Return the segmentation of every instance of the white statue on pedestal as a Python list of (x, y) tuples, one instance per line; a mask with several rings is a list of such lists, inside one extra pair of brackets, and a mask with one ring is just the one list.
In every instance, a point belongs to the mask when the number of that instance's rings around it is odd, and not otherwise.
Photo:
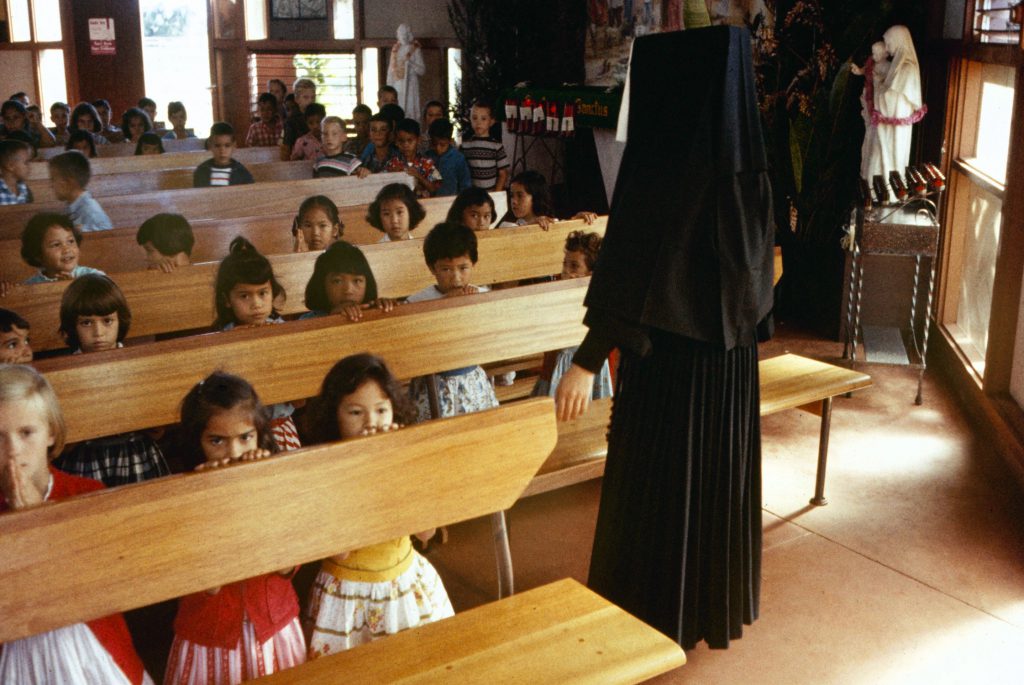
[(407, 117), (419, 121), (421, 116), (421, 109), (419, 89), (419, 78), (426, 72), (420, 45), (414, 38), (410, 27), (403, 23), (398, 28), (396, 32), (397, 41), (391, 52), (388, 70), (387, 83), (395, 88), (398, 94), (398, 105), (402, 107)]

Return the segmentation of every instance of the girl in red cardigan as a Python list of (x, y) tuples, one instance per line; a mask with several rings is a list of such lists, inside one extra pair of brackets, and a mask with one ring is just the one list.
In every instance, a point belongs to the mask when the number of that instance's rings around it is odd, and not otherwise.
[[(299, 606), (291, 581), (295, 568), (290, 568), (182, 597), (174, 625), (175, 634), (164, 680), (165, 685), (230, 685), (276, 672), (304, 662), (306, 645), (298, 619)], [(269, 427), (269, 414), (248, 382), (230, 374), (215, 372), (192, 388), (182, 403), (181, 424), (186, 460), (193, 459), (191, 466), (198, 471), (269, 457), (276, 449)]]
[[(101, 482), (64, 473), (49, 464), (63, 449), (66, 431), (62, 412), (52, 389), (47, 380), (28, 366), (0, 365), (0, 512), (23, 509), (103, 488)], [(37, 685), (89, 685), (95, 683), (122, 685), (153, 684), (136, 653), (122, 615), (118, 614), (67, 626), (0, 645), (0, 683), (31, 683)]]

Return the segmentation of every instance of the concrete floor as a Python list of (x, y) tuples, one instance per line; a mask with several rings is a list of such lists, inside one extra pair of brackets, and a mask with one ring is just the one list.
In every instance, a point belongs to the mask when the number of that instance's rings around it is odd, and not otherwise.
[[(702, 645), (687, 653), (688, 664), (656, 680), (660, 683), (1024, 683), (1024, 498), (1017, 483), (984, 438), (969, 427), (951, 393), (930, 373), (925, 376), (924, 406), (915, 406), (916, 370), (865, 364), (875, 386), (834, 404), (825, 508), (808, 506), (814, 483), (819, 418), (794, 410), (763, 419), (764, 543), (761, 616), (729, 650), (710, 650)], [(594, 481), (521, 501), (509, 514), (517, 590), (523, 590), (568, 576), (585, 582), (601, 481)], [(428, 553), (444, 580), (457, 612), (495, 598), (496, 583), (488, 520), (475, 520), (452, 527), (450, 543)], [(841, 354), (841, 344), (808, 338), (781, 327), (776, 339), (762, 347), (762, 358), (789, 351), (834, 362)]]

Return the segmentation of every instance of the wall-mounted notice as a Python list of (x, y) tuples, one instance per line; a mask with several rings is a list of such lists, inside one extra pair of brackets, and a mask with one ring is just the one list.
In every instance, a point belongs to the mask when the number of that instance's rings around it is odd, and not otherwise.
[(116, 55), (114, 20), (111, 18), (89, 18), (88, 23), (91, 55)]

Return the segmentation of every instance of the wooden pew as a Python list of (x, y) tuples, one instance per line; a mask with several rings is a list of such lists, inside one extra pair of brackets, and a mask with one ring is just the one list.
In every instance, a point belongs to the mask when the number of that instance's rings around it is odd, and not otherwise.
[[(382, 186), (392, 183), (412, 183), (411, 177), (403, 173), (380, 173), (362, 179), (350, 177), (271, 182), (239, 186), (174, 190), (102, 198), (101, 204), (115, 227), (136, 227), (147, 218), (161, 212), (183, 213), (190, 221), (209, 218), (233, 218), (280, 212), (282, 207), (293, 207), (310, 195), (322, 194), (328, 196), (337, 204), (347, 206), (372, 202)], [(28, 220), (37, 213), (44, 211), (65, 212), (65, 203), (34, 203), (27, 205), (0, 207), (0, 239), (19, 238)]]
[[(472, 518), (511, 506), (556, 441), (551, 400), (538, 399), (512, 406), (410, 427), (396, 432), (309, 448), (260, 461), (198, 474), (185, 474), (85, 495), (0, 516), (0, 643), (67, 625), (192, 593), (403, 535)], [(508, 674), (543, 682), (563, 681), (562, 674), (599, 682), (635, 683), (685, 664), (685, 655), (673, 641), (573, 581), (565, 580), (407, 632), (425, 631), (411, 642), (401, 635), (278, 673), (267, 683), (337, 682), (337, 678), (367, 682), (426, 681), (448, 672), (463, 681), (504, 682)], [(38, 570), (67, 567), (71, 563), (76, 572), (57, 574), (46, 581), (54, 601), (40, 600)], [(442, 459), (449, 469), (435, 468)]]
[[(145, 172), (112, 173), (95, 176), (90, 182), (88, 188), (92, 195), (102, 202), (103, 198), (117, 196), (166, 190), (192, 189), (193, 185), (193, 172), (195, 167), (180, 167), (182, 168), (162, 169)], [(313, 162), (303, 161), (285, 162), (275, 161), (250, 165), (247, 167), (257, 183), (272, 181), (304, 180), (313, 178)], [(56, 201), (51, 182), (47, 179), (30, 180), (28, 184), (36, 203)]]
[[(220, 260), (225, 255), (231, 240), (238, 235), (245, 236), (265, 255), (288, 254), (293, 250), (291, 226), (303, 198), (295, 198), (287, 212), (240, 218), (198, 220), (191, 223), (196, 240), (193, 250), (193, 261), (197, 263)], [(113, 274), (146, 270), (145, 254), (136, 241), (137, 226), (92, 233), (86, 236), (81, 246), (80, 263)], [(344, 238), (353, 244), (367, 245), (379, 242), (382, 234), (366, 222), (367, 203), (339, 208), (339, 214), (345, 226)], [(15, 282), (20, 282), (34, 273), (35, 269), (24, 263), (20, 256), (20, 239), (0, 239), (0, 274)], [(454, 198), (440, 197), (421, 201), (428, 214), (415, 232), (422, 238), (435, 224), (444, 220)], [(491, 193), (502, 214), (506, 205), (506, 193)]]
[[(168, 152), (162, 155), (137, 156), (106, 158), (99, 157), (89, 160), (93, 177), (113, 173), (135, 173), (174, 168), (194, 168), (211, 156), (209, 152), (202, 150), (187, 152)], [(271, 147), (236, 148), (233, 157), (248, 167), (256, 164), (280, 161), (278, 147)], [(49, 179), (47, 159), (38, 159), (30, 163), (28, 179), (32, 180)], [(64, 152), (63, 148), (43, 149), (52, 151), (51, 156)]]
[[(96, 153), (99, 158), (116, 159), (135, 156), (136, 144), (131, 142), (121, 142), (96, 145)], [(206, 138), (197, 137), (179, 140), (161, 140), (166, 153), (175, 153), (201, 151), (206, 151)], [(42, 148), (38, 150), (37, 158), (43, 160), (49, 159), (64, 151), (64, 145), (51, 148)], [(156, 131), (161, 136), (168, 131)]]
[[(213, 289), (218, 263), (206, 263), (168, 273), (148, 271), (114, 274), (114, 279), (125, 294), (133, 314), (131, 336), (138, 337), (209, 327), (215, 318)], [(570, 231), (585, 228), (602, 234), (607, 220), (601, 217), (590, 227), (579, 221), (558, 222), (548, 232), (534, 226), (498, 230), (480, 234), (478, 243), (479, 263), (474, 272), (474, 283), (490, 284), (551, 275), (560, 272), (565, 238)], [(403, 297), (432, 284), (434, 280), (423, 261), (421, 240), (367, 245), (362, 247), (378, 282), (381, 297)], [(58, 333), (60, 299), (69, 281), (18, 287), (0, 303), (17, 312), (32, 324), (33, 347), (38, 351), (60, 349), (65, 346)], [(318, 252), (270, 256), (275, 273), (288, 295), (282, 314), (288, 315), (306, 312), (303, 295)]]

